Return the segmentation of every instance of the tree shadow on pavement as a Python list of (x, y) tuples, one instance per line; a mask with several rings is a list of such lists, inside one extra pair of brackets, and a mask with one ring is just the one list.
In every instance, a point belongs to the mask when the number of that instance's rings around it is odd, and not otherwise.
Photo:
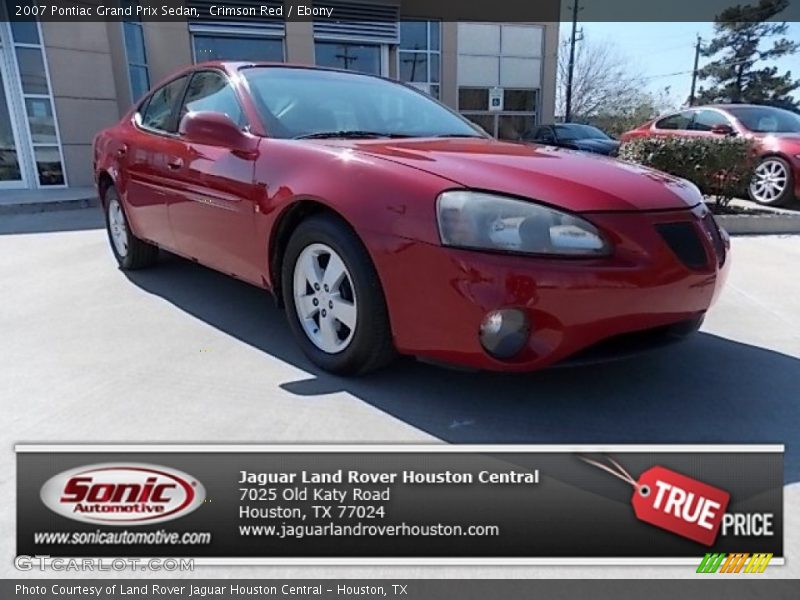
[(417, 428), (450, 443), (786, 443), (785, 474), (787, 482), (800, 481), (800, 444), (795, 443), (800, 429), (800, 359), (701, 332), (685, 342), (619, 362), (579, 367), (553, 369), (531, 374), (507, 374), (454, 371), (403, 358), (383, 371), (362, 378), (344, 379), (317, 370), (303, 356), (291, 336), (283, 315), (266, 292), (186, 261), (168, 256), (157, 269), (128, 273), (131, 281), (219, 330), (309, 373), (308, 378), (280, 385), (284, 390), (304, 398), (344, 391)]

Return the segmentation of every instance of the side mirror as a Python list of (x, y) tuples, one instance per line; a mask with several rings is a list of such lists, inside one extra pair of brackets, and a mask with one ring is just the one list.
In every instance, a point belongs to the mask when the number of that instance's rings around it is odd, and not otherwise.
[(258, 138), (241, 130), (229, 117), (223, 114), (209, 111), (188, 112), (181, 120), (179, 127), (179, 133), (189, 141), (194, 143), (227, 148), (237, 153), (250, 154), (254, 153), (258, 144)]
[(718, 135), (722, 135), (729, 136), (735, 135), (735, 131), (730, 125), (726, 124), (717, 124), (712, 126), (711, 133)]

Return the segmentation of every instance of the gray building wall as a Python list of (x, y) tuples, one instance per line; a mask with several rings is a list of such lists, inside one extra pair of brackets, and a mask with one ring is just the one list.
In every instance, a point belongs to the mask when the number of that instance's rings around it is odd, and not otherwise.
[(109, 41), (105, 23), (71, 23), (67, 26), (57, 23), (42, 23), (42, 35), (45, 46), (55, 111), (59, 126), (67, 180), (70, 186), (92, 185), (91, 160), (91, 142), (96, 132), (113, 123), (119, 118), (116, 83)]

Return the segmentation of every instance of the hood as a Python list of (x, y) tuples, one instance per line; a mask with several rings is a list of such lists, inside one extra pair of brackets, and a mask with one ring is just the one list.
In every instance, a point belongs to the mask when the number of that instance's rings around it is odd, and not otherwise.
[(621, 143), (615, 140), (595, 139), (581, 139), (579, 140), (574, 140), (573, 142), (577, 149), (606, 154), (610, 154), (618, 150)]
[(341, 147), (439, 176), (460, 186), (528, 198), (561, 207), (574, 212), (684, 209), (703, 201), (695, 185), (663, 173), (598, 155), (551, 147), (519, 143), (510, 143), (487, 139), (451, 139), (348, 140), (325, 140), (318, 143)]

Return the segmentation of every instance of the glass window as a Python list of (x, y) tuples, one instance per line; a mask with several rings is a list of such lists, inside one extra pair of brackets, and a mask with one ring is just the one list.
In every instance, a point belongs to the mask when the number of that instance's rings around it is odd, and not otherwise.
[(400, 52), (399, 56), (400, 66), (400, 80), (406, 82), (428, 82), (429, 78), (428, 73), (428, 54), (416, 52)]
[(132, 99), (137, 100), (146, 94), (150, 86), (149, 75), (147, 67), (137, 66), (129, 66), (129, 71)]
[(136, 64), (146, 64), (144, 37), (142, 27), (139, 22), (132, 22), (128, 21), (123, 23), (123, 28), (128, 62)]
[(153, 93), (145, 108), (142, 118), (142, 125), (149, 128), (169, 132), (173, 132), (177, 129), (172, 121), (173, 110), (183, 90), (187, 77), (183, 76), (167, 84)]
[(29, 98), (25, 99), (26, 108), (31, 135), (32, 142), (36, 144), (58, 144), (56, 132), (55, 122), (52, 110), (51, 102), (49, 98)]
[(351, 130), (374, 132), (376, 136), (422, 137), (451, 135), (474, 136), (479, 135), (470, 125), (456, 114), (422, 94), (402, 85), (379, 78), (354, 73), (273, 67), (243, 69), (256, 105), (271, 135), (286, 138)]
[(402, 21), (400, 29), (400, 48), (404, 50), (429, 50), (428, 37), (428, 21)]
[(211, 60), (229, 60), (284, 62), (283, 39), (256, 37), (236, 37), (205, 35), (193, 35), (195, 62), (201, 62)]
[(680, 113), (668, 116), (658, 121), (656, 124), (656, 129), (675, 130), (684, 130), (688, 129), (692, 119), (693, 114), (692, 111), (685, 111)]
[(65, 181), (58, 147), (35, 147), (34, 152), (35, 160), (40, 184), (44, 186), (51, 185), (63, 185)]
[(503, 93), (504, 95), (504, 111), (534, 112), (535, 108), (536, 94), (534, 90), (523, 90), (505, 89)]
[(350, 43), (326, 42), (315, 42), (316, 64), (321, 66), (361, 72), (378, 75), (381, 73), (380, 46)]
[[(18, 154), (9, 112), (4, 91), (2, 76), (0, 72), (0, 182), (11, 181), (20, 181), (22, 177), (18, 158)], [(2, 52), (0, 52), (0, 59), (2, 59)]]
[(49, 92), (44, 63), (41, 48), (16, 47), (16, 51), (23, 91), (26, 94), (40, 94), (47, 95)]
[(731, 126), (729, 120), (722, 114), (713, 110), (699, 110), (695, 112), (694, 119), (691, 125), (691, 130), (704, 131), (711, 131), (714, 126), (721, 125)]
[(438, 84), (440, 80), (440, 57), (439, 53), (440, 41), (440, 29), (438, 21), (400, 21), (400, 42), (398, 58), (400, 80), (409, 83), (420, 84), (414, 86), (437, 97), (439, 93)]
[[(143, 96), (149, 89), (150, 85), (149, 72), (143, 27), (140, 19), (135, 16), (130, 16), (122, 23), (128, 68), (131, 98), (134, 102)], [(132, 8), (134, 15), (139, 1), (130, 1), (122, 0), (120, 5)]]
[(194, 74), (188, 87), (180, 114), (180, 118), (189, 112), (209, 111), (224, 114), (241, 127), (245, 124), (244, 116), (234, 90), (222, 74), (212, 71), (204, 71)]
[[(19, 43), (40, 45), (38, 27), (36, 21), (9, 21), (14, 42)], [(9, 16), (15, 15), (16, 11), (16, 6), (33, 6), (32, 0), (6, 0), (6, 8)]]
[(429, 21), (430, 35), (430, 50), (435, 51), (440, 51), (440, 21)]
[(488, 110), (489, 96), (489, 92), (488, 88), (459, 88), (459, 100), (458, 104), (459, 110)]

